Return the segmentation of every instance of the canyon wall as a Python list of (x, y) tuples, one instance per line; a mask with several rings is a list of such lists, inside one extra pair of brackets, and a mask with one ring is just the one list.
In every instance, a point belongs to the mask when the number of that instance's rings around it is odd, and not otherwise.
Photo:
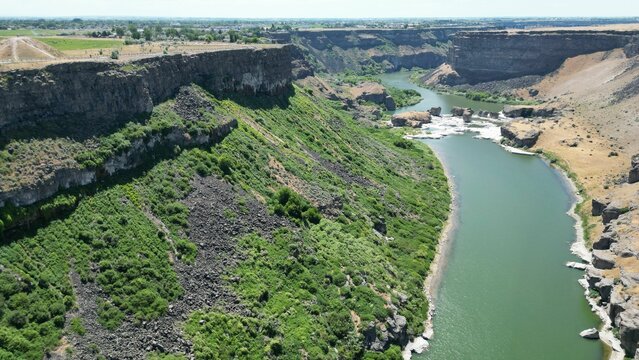
[(441, 27), (439, 28), (409, 29), (338, 29), (300, 30), (289, 32), (275, 32), (268, 35), (271, 40), (277, 43), (294, 43), (306, 51), (314, 61), (319, 70), (330, 72), (340, 72), (346, 70), (353, 70), (360, 71), (370, 66), (379, 67), (385, 71), (394, 71), (404, 68), (410, 68), (415, 67), (428, 68), (436, 67), (445, 62), (448, 49), (450, 36), (459, 31), (473, 29), (468, 27)]
[(150, 113), (153, 106), (174, 96), (180, 87), (191, 84), (198, 84), (214, 94), (229, 92), (277, 94), (283, 92), (290, 85), (292, 74), (291, 45), (262, 48), (241, 48), (186, 55), (175, 55), (147, 58), (124, 64), (104, 62), (72, 62), (52, 65), (36, 70), (22, 70), (0, 73), (0, 132), (4, 141), (11, 137), (11, 132), (27, 129), (35, 129), (76, 119), (86, 126), (98, 127), (110, 122), (130, 120), (134, 117)]
[(610, 31), (529, 31), (516, 32), (496, 31), (481, 31), (479, 32), (459, 32), (452, 36), (452, 45), (449, 50), (448, 62), (459, 75), (471, 84), (475, 83), (506, 79), (530, 75), (543, 75), (558, 69), (566, 59), (574, 56), (619, 48), (623, 48), (631, 39), (635, 32)]

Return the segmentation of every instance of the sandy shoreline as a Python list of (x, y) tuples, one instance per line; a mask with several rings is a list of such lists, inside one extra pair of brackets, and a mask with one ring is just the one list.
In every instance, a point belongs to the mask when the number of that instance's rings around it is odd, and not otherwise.
[(435, 256), (429, 267), (429, 273), (424, 282), (424, 293), (428, 301), (428, 316), (424, 323), (425, 329), (423, 334), (411, 340), (402, 351), (403, 358), (407, 360), (411, 358), (413, 352), (420, 353), (425, 352), (429, 345), (428, 340), (432, 339), (434, 334), (433, 323), (433, 318), (435, 315), (435, 303), (436, 293), (440, 285), (448, 254), (451, 248), (453, 235), (457, 225), (458, 209), (456, 188), (448, 167), (444, 162), (439, 154), (430, 148), (438, 159), (442, 167), (448, 183), (449, 191), (451, 195), (451, 204), (448, 218), (440, 236)]

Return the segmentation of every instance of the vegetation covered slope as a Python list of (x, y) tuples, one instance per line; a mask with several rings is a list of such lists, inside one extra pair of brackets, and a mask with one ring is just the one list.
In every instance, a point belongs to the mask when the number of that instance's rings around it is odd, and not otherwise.
[[(204, 359), (247, 358), (399, 358), (399, 340), (386, 342), (376, 348), (372, 343), (381, 338), (389, 317), (400, 315), (407, 319), (407, 335), (420, 333), (428, 306), (421, 289), (447, 213), (450, 199), (442, 168), (430, 150), (420, 144), (398, 147), (399, 137), (385, 130), (364, 128), (337, 104), (313, 95), (311, 90), (294, 87), (287, 98), (260, 97), (216, 99), (206, 94), (216, 117), (237, 119), (240, 127), (214, 146), (187, 150), (173, 148), (174, 155), (141, 172), (97, 188), (92, 194), (82, 197), (70, 215), (4, 243), (0, 249), (0, 291), (1, 295), (0, 348), (4, 357), (42, 358), (43, 353), (55, 348), (63, 334), (78, 346), (68, 348), (71, 354), (91, 352), (96, 356), (119, 354), (114, 341), (91, 335), (109, 331), (127, 347), (137, 347), (137, 339), (123, 339), (123, 328), (138, 328), (134, 333), (144, 333), (167, 321), (182, 329), (190, 344), (185, 351)], [(206, 204), (222, 211), (206, 218), (207, 224), (234, 224), (235, 219), (245, 218), (256, 224), (233, 232), (231, 256), (216, 249), (223, 235), (215, 233), (195, 242), (196, 219), (202, 215), (194, 204), (185, 200), (200, 178), (217, 178), (213, 184), (224, 185), (240, 211), (232, 211), (227, 203)], [(207, 261), (219, 261), (223, 279), (189, 279), (190, 271), (208, 266)], [(236, 297), (229, 305), (229, 298), (207, 299), (194, 310), (191, 299), (217, 286)], [(260, 206), (277, 220), (272, 231), (260, 231)], [(139, 351), (175, 352), (171, 348), (148, 344)], [(217, 253), (237, 260), (228, 262), (206, 257)], [(162, 113), (169, 119), (181, 116), (164, 107)], [(189, 309), (184, 324), (175, 309)], [(85, 317), (88, 308), (95, 308), (97, 319)], [(84, 331), (96, 320), (103, 329)], [(164, 342), (163, 333), (155, 331), (156, 342)], [(88, 297), (85, 289), (96, 288)]]

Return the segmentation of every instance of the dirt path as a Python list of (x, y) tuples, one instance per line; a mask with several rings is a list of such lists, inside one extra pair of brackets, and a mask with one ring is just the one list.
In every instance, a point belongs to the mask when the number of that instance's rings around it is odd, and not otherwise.
[(38, 52), (44, 56), (50, 59), (55, 59), (56, 57), (49, 52), (42, 49), (35, 45), (33, 44), (36, 43), (33, 39), (29, 38), (19, 38), (19, 42), (20, 41), (27, 46)]
[(17, 53), (17, 38), (11, 38), (10, 41), (9, 39), (12, 50), (11, 51), (12, 56), (11, 56), (14, 62), (18, 62), (19, 61)]

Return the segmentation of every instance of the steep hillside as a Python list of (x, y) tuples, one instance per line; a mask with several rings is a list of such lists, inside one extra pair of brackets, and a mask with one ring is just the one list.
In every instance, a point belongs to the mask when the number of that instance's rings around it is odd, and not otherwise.
[[(399, 359), (399, 350), (411, 336), (421, 333), (428, 305), (421, 289), (447, 213), (450, 199), (443, 170), (429, 148), (408, 143), (386, 130), (365, 128), (342, 109), (342, 103), (326, 100), (317, 88), (290, 86), (284, 94), (251, 96), (222, 92), (215, 97), (203, 87), (187, 84), (175, 96), (154, 105), (150, 116), (117, 126), (84, 142), (42, 132), (34, 139), (14, 138), (3, 149), (3, 176), (9, 176), (32, 156), (17, 155), (37, 151), (42, 162), (101, 163), (132, 148), (132, 138), (159, 142), (153, 153), (138, 157), (140, 164), (86, 186), (74, 187), (27, 207), (6, 206), (0, 210), (3, 223), (9, 225), (31, 215), (35, 218), (6, 233), (0, 252), (0, 330), (3, 356), (40, 359), (47, 353), (81, 358), (110, 357), (137, 359), (147, 355), (207, 358), (388, 358)], [(233, 125), (208, 141), (183, 143), (226, 125)]]

